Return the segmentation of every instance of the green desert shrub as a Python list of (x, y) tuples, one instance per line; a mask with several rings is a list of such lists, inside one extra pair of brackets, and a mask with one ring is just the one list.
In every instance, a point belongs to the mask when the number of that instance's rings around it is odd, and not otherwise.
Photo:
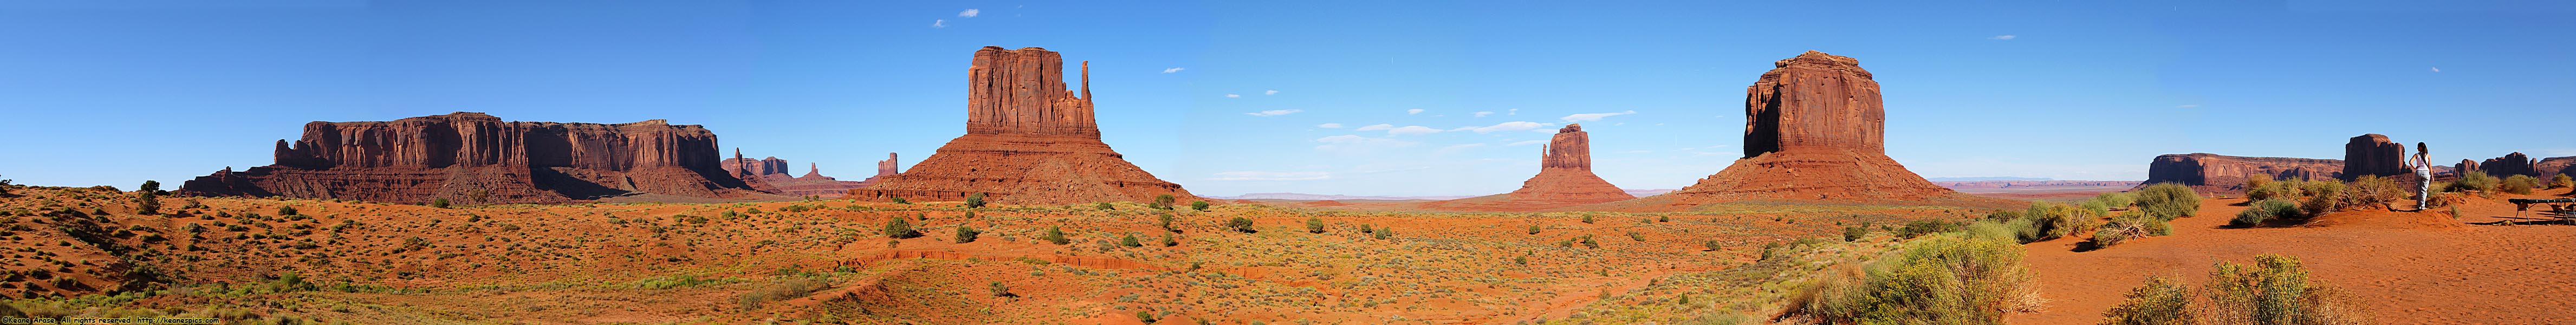
[(2168, 220), (2196, 215), (2202, 197), (2186, 186), (2175, 183), (2158, 183), (2140, 190), (2137, 194), (2137, 204), (2145, 216)]
[(1203, 201), (1193, 201), (1190, 205), (1193, 210), (1205, 212), (1205, 211), (1209, 211), (1210, 203)]
[(1111, 203), (1105, 202), (1097, 202), (1094, 206), (1094, 209), (1106, 211), (1113, 210), (1116, 208)]
[(2170, 225), (2166, 220), (2147, 216), (2143, 213), (2129, 212), (2114, 216), (2111, 221), (2095, 232), (2092, 242), (2094, 248), (2098, 249), (2117, 245), (2127, 241), (2150, 236), (2162, 236), (2170, 234)]
[(2386, 209), (2388, 205), (2406, 197), (2409, 193), (2408, 189), (2401, 187), (2394, 179), (2372, 175), (2366, 175), (2358, 178), (2346, 186), (2345, 194), (2342, 198), (2344, 206), (2348, 209)]
[(986, 196), (982, 193), (974, 193), (967, 196), (964, 202), (965, 207), (971, 209), (984, 207), (986, 204)]
[(434, 198), (428, 206), (435, 208), (440, 208), (442, 209), (451, 207), (449, 201), (445, 198)]
[(881, 228), (881, 234), (890, 238), (901, 239), (920, 237), (921, 235), (905, 218), (899, 217), (888, 218)]
[(1856, 270), (1847, 268), (1827, 276), (1795, 297), (1791, 312), (1814, 317), (1826, 323), (1838, 324), (2002, 324), (2005, 313), (2036, 308), (2038, 301), (2036, 279), (2023, 262), (2023, 249), (2009, 240), (1944, 237), (1932, 237), (1906, 243), (1893, 255)]
[(1173, 209), (1176, 201), (1176, 197), (1169, 194), (1157, 194), (1154, 198), (1150, 207), (1154, 209), (1169, 210)]
[(1706, 251), (1718, 251), (1722, 249), (1723, 245), (1721, 241), (1717, 240), (1707, 240), (1702, 243), (1703, 247)]
[(1041, 234), (1040, 239), (1056, 245), (1065, 245), (1071, 243), (1059, 226), (1050, 226), (1046, 231)]
[(955, 229), (954, 243), (970, 243), (976, 240), (982, 232), (966, 225), (960, 225)]
[(828, 282), (800, 276), (791, 278), (751, 291), (739, 297), (738, 301), (744, 310), (751, 310), (766, 302), (790, 300), (807, 296), (813, 293), (831, 287)]
[(2302, 182), (2299, 207), (2304, 216), (2317, 216), (2342, 210), (2346, 185), (2340, 182), (2329, 180)]
[(149, 191), (143, 191), (135, 198), (135, 213), (139, 215), (159, 215), (160, 203), (156, 193)]
[(1899, 238), (1910, 239), (1929, 234), (1958, 231), (1962, 230), (1962, 225), (1957, 223), (1937, 220), (1918, 220), (1909, 222), (1904, 226), (1896, 230), (1895, 233)]
[(1228, 229), (1239, 232), (1247, 233), (1251, 233), (1255, 231), (1253, 221), (1247, 218), (1241, 217), (1235, 217), (1228, 220), (1225, 225)]
[(2188, 286), (2171, 277), (2151, 277), (2147, 282), (2124, 295), (2126, 299), (2123, 303), (2103, 313), (2102, 325), (2194, 325), (2198, 324), (2193, 316), (2192, 297)]
[(2551, 181), (2548, 183), (2550, 188), (2556, 189), (2561, 188), (2567, 188), (2576, 187), (2576, 178), (2572, 178), (2567, 174), (2562, 173), (2553, 176)]
[(2078, 228), (2077, 223), (2083, 222), (2078, 215), (2079, 210), (2071, 206), (2042, 202), (2036, 202), (2022, 214), (2022, 220), (2008, 224), (2016, 226), (2018, 240), (2023, 243), (2043, 241), (2063, 237)]
[(2539, 179), (2535, 177), (2527, 175), (2513, 175), (2503, 179), (2496, 187), (2496, 191), (2500, 192), (2516, 194), (2531, 194), (2535, 188), (2541, 186)]
[(2443, 188), (2442, 191), (2449, 192), (2480, 191), (2490, 191), (2501, 181), (2481, 170), (2471, 170), (2458, 179)]
[(1174, 215), (1166, 213), (1157, 215), (1157, 222), (1158, 226), (1167, 232), (1180, 232), (1174, 224), (1176, 218)]
[(1143, 245), (1139, 239), (1132, 234), (1128, 234), (1119, 239), (1119, 245), (1127, 247), (1142, 247)]
[(2248, 179), (2245, 187), (2248, 201), (2257, 201), (2294, 197), (2298, 194), (2297, 190), (2300, 180), (2275, 181), (2268, 175), (2255, 175)]
[[(1858, 225), (1842, 228), (1842, 239), (1847, 242), (1851, 242), (1856, 241), (1866, 236), (1868, 232), (1868, 228)], [(1635, 233), (1631, 232), (1632, 236)]]
[(2373, 324), (2376, 319), (2357, 298), (2338, 288), (2309, 279), (2301, 262), (2295, 257), (2267, 254), (2256, 256), (2254, 265), (2241, 265), (2224, 261), (2217, 262), (2205, 290), (2208, 305), (2198, 317), (2202, 321), (2213, 324), (2310, 325)]
[(2136, 197), (2132, 194), (2119, 192), (2111, 192), (2107, 193), (2102, 193), (2088, 201), (2098, 203), (2107, 208), (2122, 209), (2129, 207), (2134, 203)]
[(2235, 218), (2231, 219), (2230, 226), (2247, 227), (2259, 226), (2268, 222), (2296, 217), (2299, 213), (2300, 206), (2286, 199), (2271, 199), (2254, 203), (2247, 209), (2239, 213)]
[(1326, 224), (1317, 217), (1311, 217), (1305, 222), (1307, 230), (1311, 233), (1321, 234), (1326, 232)]
[(1981, 220), (1968, 224), (1965, 228), (1965, 233), (1969, 238), (1982, 239), (1990, 239), (2010, 241), (2018, 241), (2018, 233), (2013, 226), (1995, 220)]
[(890, 202), (897, 204), (905, 204), (907, 205), (911, 203), (907, 199), (900, 197), (890, 197)]

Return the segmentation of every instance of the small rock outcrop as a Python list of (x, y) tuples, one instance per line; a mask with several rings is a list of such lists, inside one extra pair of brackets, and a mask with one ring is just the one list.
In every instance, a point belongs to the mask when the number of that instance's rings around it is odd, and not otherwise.
[(2341, 171), (2341, 179), (2348, 181), (2366, 175), (2388, 176), (2411, 175), (2413, 170), (2402, 163), (2408, 154), (2405, 145), (2393, 142), (2388, 137), (2378, 134), (2366, 134), (2351, 138), (2345, 147), (2344, 165)]
[(775, 157), (768, 157), (761, 159), (744, 158), (737, 148), (734, 158), (725, 160), (725, 168), (729, 173), (747, 182), (754, 189), (769, 193), (798, 197), (813, 196), (823, 198), (838, 198), (847, 194), (849, 190), (865, 187), (869, 183), (856, 181), (843, 181), (819, 174), (819, 164), (809, 163), (809, 171), (801, 176), (790, 176), (789, 161)]
[(880, 178), (886, 176), (894, 175), (900, 173), (899, 162), (897, 153), (889, 152), (887, 159), (876, 162), (877, 168), (877, 174), (862, 181), (871, 185)]
[(2520, 152), (2513, 152), (2501, 157), (2488, 159), (2477, 164), (2478, 168), (2495, 177), (2502, 178), (2516, 175), (2543, 176), (2535, 167), (2539, 162)]
[(872, 185), (850, 191), (848, 198), (871, 200), (957, 201), (975, 193), (984, 193), (991, 202), (1046, 205), (1117, 201), (1150, 202), (1156, 195), (1172, 195), (1184, 201), (1199, 200), (1176, 184), (1161, 180), (1125, 160), (1100, 139), (1087, 84), (1087, 62), (1084, 67), (1082, 92), (1067, 91), (1060, 54), (1040, 48), (1006, 49), (988, 46), (976, 52), (969, 73), (966, 134), (954, 139), (907, 172), (877, 177)]
[(2266, 177), (2277, 180), (2296, 179), (2309, 179), (2314, 180), (2339, 179), (2341, 171), (2346, 169), (2346, 163), (2340, 160), (2272, 157), (2251, 157), (2229, 156), (2204, 153), (2172, 154), (2158, 156), (2150, 163), (2148, 178), (2140, 187), (2161, 183), (2176, 183), (2189, 186), (2202, 193), (2225, 194), (2244, 193), (2246, 182), (2255, 177)]
[(1858, 66), (1858, 59), (1811, 51), (1779, 62), (1746, 90), (1744, 156), (1722, 171), (1685, 188), (1665, 194), (1615, 204), (1630, 206), (1609, 209), (1656, 210), (1684, 209), (1702, 204), (1737, 201), (1818, 201), (1835, 203), (1884, 204), (1999, 205), (2006, 201), (1962, 194), (1936, 185), (1911, 172), (1884, 153), (1885, 114), (1879, 86), (1871, 73)]
[(2566, 174), (2571, 174), (2571, 177), (2576, 177), (2576, 168), (2571, 168), (2576, 166), (2576, 156), (2569, 156), (2567, 157), (2553, 157), (2540, 159), (2532, 165), (2539, 177), (2545, 181), (2557, 175)]
[(1593, 174), (1587, 133), (1577, 124), (1569, 124), (1556, 133), (1542, 153), (1542, 167), (1539, 173), (1525, 182), (1523, 187), (1513, 192), (1488, 196), (1428, 203), (1424, 204), (1425, 208), (1491, 211), (1529, 211), (1588, 204), (1620, 201), (1636, 198), (1623, 190)]
[(620, 124), (533, 122), (509, 122), (481, 113), (456, 113), (377, 122), (312, 122), (305, 125), (301, 140), (279, 140), (274, 151), (275, 164), (236, 172), (229, 169), (184, 182), (179, 194), (205, 196), (275, 196), (318, 199), (346, 199), (393, 203), (423, 203), (442, 198), (458, 203), (566, 203), (646, 193), (704, 198), (756, 198), (760, 194), (721, 168), (714, 134), (701, 126), (668, 124), (664, 119)]

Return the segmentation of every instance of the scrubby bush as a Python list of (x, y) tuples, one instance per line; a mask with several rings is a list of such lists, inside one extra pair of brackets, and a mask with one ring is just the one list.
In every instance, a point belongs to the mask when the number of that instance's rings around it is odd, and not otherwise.
[(430, 207), (443, 209), (451, 207), (449, 201), (445, 198), (434, 198), (429, 205)]
[(2462, 193), (2444, 192), (2442, 193), (2433, 193), (2427, 197), (2425, 205), (2428, 207), (2448, 207), (2467, 202), (2467, 194)]
[(2152, 277), (2145, 284), (2125, 294), (2126, 300), (2121, 304), (2103, 313), (2102, 325), (2196, 325), (2192, 307), (2193, 298), (2188, 286), (2173, 278), (2167, 277)]
[(2021, 220), (2007, 224), (2016, 226), (2017, 238), (2021, 243), (2038, 242), (2063, 237), (2078, 228), (2077, 211), (2074, 207), (2054, 203), (2036, 202), (2023, 213)]
[(135, 198), (135, 213), (139, 215), (158, 215), (160, 206), (157, 194), (151, 191), (143, 191)]
[(1247, 218), (1241, 217), (1235, 217), (1228, 220), (1225, 225), (1228, 229), (1239, 232), (1248, 233), (1255, 232), (1253, 221)]
[(1326, 232), (1326, 225), (1319, 217), (1310, 217), (1305, 223), (1307, 230), (1311, 233), (1321, 234)]
[(2339, 211), (2343, 208), (2345, 186), (2341, 182), (2329, 180), (2302, 182), (2301, 187), (2302, 196), (2300, 200), (2299, 207), (2304, 216), (2316, 216)]
[(1842, 237), (1844, 241), (1849, 242), (1855, 241), (1867, 235), (1868, 229), (1862, 226), (1851, 226), (1843, 229), (1842, 232)]
[(1157, 215), (1157, 222), (1158, 226), (1167, 232), (1181, 232), (1174, 224), (1176, 218), (1174, 215), (1166, 213)]
[(2038, 303), (2035, 277), (2023, 263), (2023, 249), (2007, 240), (1942, 237), (1907, 242), (1895, 255), (1857, 270), (1845, 268), (1801, 292), (1792, 303), (1791, 312), (1814, 317), (1827, 324), (2002, 324), (2006, 312), (2034, 309)]
[(2126, 241), (2149, 236), (2162, 236), (2170, 234), (2170, 225), (2166, 220), (2148, 216), (2142, 213), (2120, 213), (2095, 233), (2092, 241), (2094, 249), (2105, 248), (2116, 245)]
[(1530, 234), (1533, 235), (1538, 234), (1542, 231), (1542, 227), (1538, 225), (1529, 225), (1526, 230), (1526, 234)]
[(966, 225), (960, 225), (955, 229), (954, 243), (969, 243), (975, 241), (982, 232)]
[(744, 294), (737, 299), (744, 310), (756, 309), (759, 305), (766, 302), (790, 300), (807, 296), (813, 293), (830, 287), (829, 283), (823, 281), (805, 277), (794, 277)]
[(1143, 245), (1139, 239), (1132, 234), (1128, 234), (1119, 239), (1119, 245), (1127, 247), (1142, 247)]
[(2088, 202), (2101, 203), (2105, 208), (2124, 209), (2135, 203), (2135, 196), (2128, 193), (2116, 192), (2100, 193)]
[[(2572, 178), (2567, 174), (2561, 173), (2563, 174), (2554, 175), (2548, 184), (2550, 188), (2555, 189), (2576, 187), (2576, 178)], [(5, 182), (0, 182), (0, 184), (5, 184)]]
[(2140, 210), (2147, 216), (2164, 220), (2168, 220), (2196, 215), (2202, 197), (2186, 186), (2175, 183), (2158, 183), (2140, 190), (2136, 200)]
[(1895, 231), (1896, 236), (1906, 239), (1910, 239), (1928, 234), (1957, 231), (1962, 229), (1961, 224), (1950, 222), (1934, 220), (1917, 220), (1908, 223)]
[(1041, 234), (1040, 239), (1056, 245), (1065, 245), (1070, 243), (1070, 239), (1068, 239), (1059, 226), (1050, 226), (1046, 231)]
[(2271, 199), (2257, 202), (2247, 209), (2241, 212), (2231, 220), (2230, 225), (2241, 227), (2249, 227), (2258, 226), (2271, 221), (2297, 217), (2300, 207), (2286, 199)]
[(881, 233), (889, 238), (904, 239), (919, 237), (921, 235), (905, 218), (899, 217), (888, 218), (888, 219), (881, 228)]
[(2285, 181), (2273, 181), (2269, 175), (2255, 175), (2247, 180), (2245, 187), (2248, 201), (2259, 201), (2291, 197), (2297, 194), (2297, 180)]
[(890, 202), (897, 204), (903, 204), (907, 205), (911, 203), (907, 199), (900, 197), (890, 197)]
[(982, 193), (972, 193), (967, 196), (964, 202), (965, 207), (971, 209), (984, 207), (986, 204), (986, 196)]
[(1193, 210), (1204, 212), (1209, 211), (1210, 207), (1210, 203), (1203, 201), (1193, 201), (1190, 205)]
[(1094, 206), (1095, 209), (1105, 211), (1114, 210), (1115, 207), (1110, 203), (1106, 202), (1097, 202)]
[(2326, 284), (2310, 280), (2300, 261), (2294, 257), (2267, 254), (2256, 256), (2253, 266), (2240, 265), (2225, 261), (2217, 262), (2208, 282), (2206, 293), (2208, 305), (2198, 319), (2214, 324), (2312, 325), (2372, 324), (2376, 320), (2361, 302), (2347, 292)]
[(2408, 194), (2408, 190), (2397, 184), (2395, 179), (2382, 177), (2374, 175), (2363, 175), (2347, 185), (2342, 205), (2349, 209), (2386, 209), (2388, 205), (2402, 199)]
[(2527, 175), (2513, 175), (2503, 179), (2496, 187), (2496, 191), (2515, 194), (2531, 194), (2533, 190), (2541, 185), (2538, 178)]
[[(1381, 227), (1371, 234), (1375, 239), (1384, 240), (1390, 239), (1395, 235), (1395, 231), (1390, 227)], [(1587, 236), (1586, 241), (1590, 240)]]
[(1149, 207), (1154, 209), (1171, 210), (1174, 208), (1173, 204), (1177, 201), (1175, 196), (1168, 194), (1157, 194), (1154, 198)]
[(2493, 189), (2501, 181), (2481, 170), (2471, 170), (2458, 179), (2441, 189), (2444, 192), (2489, 191)]
[(1016, 297), (1017, 295), (1011, 292), (1007, 286), (998, 281), (991, 281), (988, 287), (988, 292), (997, 297)]
[(1722, 249), (1722, 242), (1718, 240), (1705, 240), (1702, 244), (1706, 251), (1718, 251)]

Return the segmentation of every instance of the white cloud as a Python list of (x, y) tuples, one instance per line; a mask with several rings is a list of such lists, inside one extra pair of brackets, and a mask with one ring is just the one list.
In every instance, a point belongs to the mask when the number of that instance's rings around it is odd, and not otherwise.
[(1277, 172), (1255, 171), (1230, 171), (1215, 173), (1213, 177), (1206, 180), (1221, 181), (1298, 181), (1331, 179), (1331, 173), (1327, 172)]
[(967, 9), (958, 14), (958, 17), (964, 17), (968, 18), (977, 17), (981, 11), (977, 9)]
[(1998, 35), (1987, 38), (1993, 40), (2012, 40), (2018, 37), (2015, 35)]
[(1276, 90), (1266, 90), (1264, 94), (1265, 95), (1274, 95), (1280, 92)]
[(1479, 133), (1486, 133), (1506, 131), (1511, 131), (1534, 130), (1554, 125), (1551, 123), (1540, 123), (1521, 121), (1514, 121), (1512, 122), (1505, 122), (1490, 126), (1480, 127), (1475, 127), (1469, 130)]
[(1419, 126), (1406, 126), (1387, 130), (1390, 135), (1413, 135), (1428, 134), (1442, 132), (1442, 130)]
[(1597, 121), (1607, 117), (1621, 115), (1635, 114), (1636, 112), (1632, 110), (1615, 113), (1590, 113), (1574, 114), (1561, 118), (1561, 120), (1569, 122)]
[(1337, 135), (1319, 138), (1315, 141), (1329, 143), (1359, 143), (1369, 139), (1361, 136), (1353, 135)]
[(1407, 114), (1411, 115), (1412, 114), (1418, 114), (1425, 111), (1424, 109), (1409, 109), (1408, 111), (1407, 109)]
[(1325, 123), (1323, 124), (1316, 125), (1316, 127), (1323, 128), (1342, 128), (1344, 125), (1337, 123)]
[(1394, 128), (1394, 126), (1390, 124), (1376, 124), (1374, 125), (1363, 126), (1356, 129), (1358, 131), (1365, 131), (1386, 130)]
[(1529, 140), (1525, 141), (1521, 141), (1508, 144), (1507, 146), (1517, 146), (1526, 145), (1541, 144), (1545, 144), (1550, 142), (1550, 140)]
[(1237, 94), (1225, 94), (1224, 97), (1231, 98), (1238, 98), (1241, 96)]
[(1301, 112), (1303, 111), (1299, 109), (1286, 109), (1282, 110), (1266, 110), (1258, 112), (1246, 113), (1248, 115), (1266, 117), (1273, 116), (1286, 115)]
[(2178, 108), (2193, 108), (2201, 106), (2198, 104), (2185, 104), (2176, 106)]
[(2437, 73), (2442, 72), (2438, 67), (2432, 67), (2431, 70), (2431, 72), (2433, 72)]
[(1510, 109), (1508, 110), (1506, 115), (1517, 115), (1517, 111), (1520, 110), (1515, 108), (1516, 109)]
[(944, 23), (944, 19), (936, 19), (930, 27), (939, 28), (943, 28), (947, 26)]
[(1490, 115), (1495, 114), (1495, 112), (1487, 111), (1480, 111), (1474, 113), (1474, 117), (1485, 117)]
[(1168, 68), (1162, 71), (1162, 73), (1173, 73), (1180, 72), (1186, 69), (1179, 67), (1174, 67), (1172, 68)]

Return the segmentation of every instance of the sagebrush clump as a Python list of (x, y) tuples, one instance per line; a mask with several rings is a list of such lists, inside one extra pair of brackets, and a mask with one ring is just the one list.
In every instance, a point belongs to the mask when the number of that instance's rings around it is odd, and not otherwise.
[(2106, 312), (2102, 325), (2187, 324), (2330, 325), (2375, 324), (2376, 318), (2358, 298), (2337, 287), (2310, 279), (2301, 262), (2294, 257), (2267, 254), (2256, 256), (2254, 265), (2242, 265), (2224, 261), (2216, 262), (2208, 282), (2197, 298), (2189, 294), (2190, 287), (2168, 278), (2152, 278), (2139, 288), (2133, 289), (2122, 304)]
[(2188, 187), (2177, 183), (2158, 183), (2139, 190), (2136, 201), (2139, 208), (2146, 216), (2166, 220), (2196, 215), (2202, 197)]
[(2496, 191), (2500, 192), (2516, 194), (2531, 194), (2534, 189), (2541, 186), (2539, 179), (2535, 177), (2527, 175), (2513, 175), (2504, 179), (2495, 187)]
[(1941, 236), (1906, 243), (1892, 256), (1866, 266), (1841, 268), (1801, 292), (1791, 304), (1792, 313), (1811, 316), (1827, 324), (2002, 324), (2005, 313), (2036, 308), (2039, 301), (2035, 277), (2023, 263), (2023, 249), (2008, 240)]

